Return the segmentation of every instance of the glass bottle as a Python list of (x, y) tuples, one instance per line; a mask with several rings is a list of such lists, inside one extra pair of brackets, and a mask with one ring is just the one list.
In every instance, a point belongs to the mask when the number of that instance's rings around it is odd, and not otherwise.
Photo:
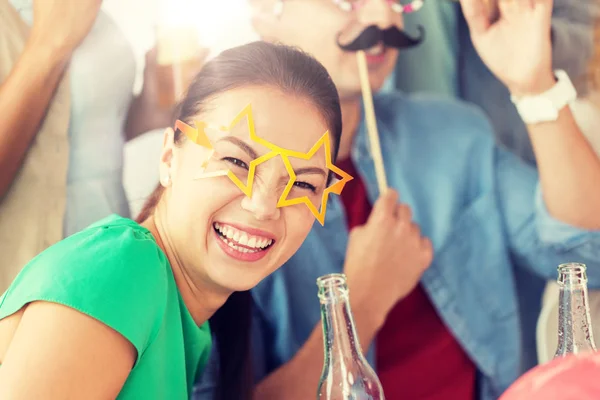
[(558, 346), (554, 357), (563, 357), (569, 354), (576, 354), (585, 352), (596, 351), (596, 348), (593, 336), (588, 299), (586, 265), (577, 263), (561, 264), (558, 268), (559, 301)]
[(383, 400), (384, 396), (380, 381), (374, 371), (369, 365), (362, 353), (355, 327), (349, 301), (349, 291), (344, 274), (328, 274), (317, 279), (318, 295), (320, 301), (325, 353), (323, 369), (317, 392), (317, 399), (322, 400)]

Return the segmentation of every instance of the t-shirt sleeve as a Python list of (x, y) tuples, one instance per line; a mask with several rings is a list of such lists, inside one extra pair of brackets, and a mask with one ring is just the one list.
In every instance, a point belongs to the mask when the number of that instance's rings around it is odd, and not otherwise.
[(138, 361), (159, 330), (166, 307), (167, 291), (168, 261), (148, 232), (122, 225), (114, 226), (109, 225), (85, 230), (62, 241), (43, 252), (26, 265), (10, 287), (0, 299), (0, 319), (12, 314), (28, 303), (35, 301), (55, 302), (70, 307), (94, 318), (118, 332), (135, 346)]

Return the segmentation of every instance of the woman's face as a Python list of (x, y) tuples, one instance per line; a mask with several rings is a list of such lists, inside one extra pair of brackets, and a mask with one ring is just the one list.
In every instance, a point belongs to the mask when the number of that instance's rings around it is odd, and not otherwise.
[[(247, 118), (243, 119), (229, 130), (207, 129), (206, 132), (214, 149), (208, 163), (204, 164), (211, 151), (187, 139), (180, 145), (173, 145), (173, 131), (167, 129), (162, 157), (161, 176), (170, 175), (171, 179), (164, 196), (166, 215), (163, 222), (178, 260), (194, 278), (223, 289), (237, 291), (250, 289), (288, 260), (300, 246), (312, 227), (315, 218), (307, 206), (302, 204), (278, 208), (277, 203), (290, 179), (281, 156), (276, 156), (256, 165), (251, 197), (246, 196), (230, 177), (226, 175), (207, 177), (210, 173), (230, 170), (246, 185), (251, 161), (270, 152), (268, 148), (250, 139)], [(217, 127), (229, 127), (232, 121), (247, 105), (251, 104), (256, 135), (282, 148), (307, 153), (328, 129), (323, 117), (307, 99), (285, 94), (279, 90), (267, 87), (247, 87), (228, 91), (210, 100), (204, 112), (193, 119)], [(318, 208), (327, 183), (325, 148), (321, 148), (309, 159), (288, 158), (298, 177), (287, 198), (305, 197)]]

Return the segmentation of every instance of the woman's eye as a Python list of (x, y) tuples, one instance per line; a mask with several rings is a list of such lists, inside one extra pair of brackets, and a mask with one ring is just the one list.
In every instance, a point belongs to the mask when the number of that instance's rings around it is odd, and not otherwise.
[(294, 184), (295, 186), (300, 188), (309, 190), (313, 192), (314, 193), (316, 193), (316, 187), (306, 182), (296, 181)]
[(249, 169), (248, 165), (244, 162), (238, 159), (231, 157), (224, 157), (222, 160), (226, 161), (241, 168), (248, 169)]

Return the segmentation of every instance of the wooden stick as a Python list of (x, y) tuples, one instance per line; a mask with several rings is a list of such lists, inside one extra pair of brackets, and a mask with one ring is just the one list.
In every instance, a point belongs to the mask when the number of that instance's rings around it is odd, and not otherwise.
[(363, 99), (366, 123), (372, 156), (374, 162), (377, 180), (380, 194), (384, 193), (388, 187), (379, 139), (379, 137), (375, 115), (366, 59), (366, 54), (362, 50), (357, 52), (357, 59)]

